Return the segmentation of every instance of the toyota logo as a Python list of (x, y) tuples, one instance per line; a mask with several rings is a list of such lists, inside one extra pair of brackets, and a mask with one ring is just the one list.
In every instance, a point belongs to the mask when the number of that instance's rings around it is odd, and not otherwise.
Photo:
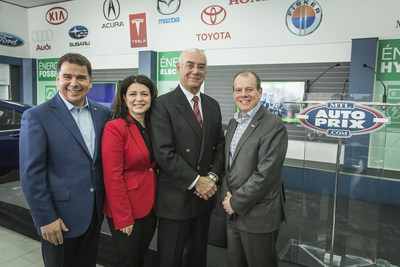
[(52, 41), (54, 35), (52, 30), (41, 30), (39, 31), (33, 31), (31, 35), (32, 40), (35, 42), (41, 42)]
[(120, 5), (118, 1), (119, 0), (105, 0), (103, 6), (103, 13), (105, 18), (110, 21), (116, 20), (119, 17), (120, 13)]
[(226, 10), (222, 7), (217, 5), (213, 5), (204, 9), (201, 14), (201, 19), (205, 24), (210, 25), (215, 25), (219, 24), (224, 21), (224, 20), (226, 17)]

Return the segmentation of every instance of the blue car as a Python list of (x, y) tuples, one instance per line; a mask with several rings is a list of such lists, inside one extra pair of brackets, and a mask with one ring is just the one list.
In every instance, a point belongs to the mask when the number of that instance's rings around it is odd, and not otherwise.
[(18, 170), (19, 166), (19, 138), (21, 123), (22, 113), (26, 110), (30, 108), (31, 106), (23, 104), (7, 101), (0, 100), (0, 183), (6, 182), (19, 179), (19, 174)]

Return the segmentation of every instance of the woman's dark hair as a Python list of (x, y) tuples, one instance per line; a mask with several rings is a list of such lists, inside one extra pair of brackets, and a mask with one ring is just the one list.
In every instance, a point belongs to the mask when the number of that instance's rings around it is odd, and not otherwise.
[[(114, 101), (112, 105), (112, 119), (123, 118), (128, 124), (132, 121), (126, 118), (129, 113), (129, 110), (127, 106), (125, 101), (124, 96), (126, 96), (127, 90), (130, 85), (136, 83), (141, 84), (145, 86), (149, 89), (151, 97), (151, 104), (152, 104), (158, 93), (156, 85), (147, 76), (143, 75), (132, 75), (127, 77), (118, 84), (118, 89)], [(151, 111), (151, 105), (150, 108), (146, 113), (146, 119), (147, 121)]]

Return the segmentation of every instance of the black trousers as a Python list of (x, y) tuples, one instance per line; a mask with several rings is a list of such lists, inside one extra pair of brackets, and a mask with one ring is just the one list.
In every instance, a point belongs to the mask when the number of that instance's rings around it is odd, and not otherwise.
[(250, 233), (238, 230), (235, 226), (233, 220), (227, 220), (227, 262), (226, 266), (231, 267), (278, 267), (278, 263), (276, 247), (276, 242), (278, 238), (279, 230), (269, 233), (263, 233), (259, 234), (255, 233)]
[(114, 245), (116, 250), (117, 260), (117, 267), (140, 267), (144, 266), (144, 260), (150, 243), (153, 237), (155, 230), (157, 222), (157, 218), (153, 209), (145, 218), (135, 219), (135, 223), (133, 227), (133, 230), (130, 236), (123, 233), (119, 230), (115, 230), (113, 219), (107, 217), (109, 227), (111, 232)]
[(187, 267), (206, 267), (207, 263), (207, 249), (209, 228), (211, 213), (207, 213), (207, 214), (197, 217), (185, 220), (172, 220), (164, 218), (159, 218), (157, 242), (157, 250), (159, 257), (159, 267), (178, 267), (182, 266)]
[(45, 267), (95, 267), (97, 259), (98, 245), (100, 234), (100, 228), (101, 226), (98, 220), (96, 209), (96, 204), (94, 208), (91, 222), (86, 232), (81, 236), (73, 238), (64, 238), (64, 241), (62, 245), (55, 245), (41, 238), (42, 254)]

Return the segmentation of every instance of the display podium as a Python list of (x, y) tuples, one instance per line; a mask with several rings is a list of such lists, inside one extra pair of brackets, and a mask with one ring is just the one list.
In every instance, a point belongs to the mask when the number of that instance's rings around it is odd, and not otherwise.
[[(390, 194), (390, 189), (400, 181), (400, 104), (392, 103), (362, 102), (353, 102), (360, 112), (344, 111), (315, 111), (314, 115), (318, 114), (314, 120), (318, 125), (306, 125), (300, 122), (295, 125), (302, 130), (295, 139), (291, 138), (289, 145), (296, 146), (291, 150), (296, 152), (297, 158), (287, 158), (285, 165), (296, 167), (303, 176), (296, 178), (301, 186), (299, 194), (300, 208), (294, 211), (298, 226), (295, 231), (296, 237), (286, 241), (285, 245), (279, 254), (279, 259), (307, 266), (391, 266), (388, 260), (379, 258), (378, 248), (383, 245), (378, 238), (382, 225), (380, 216), (382, 205), (397, 205)], [(297, 103), (303, 107), (297, 118), (308, 118), (315, 106), (323, 107), (327, 102), (334, 102), (340, 106), (341, 101), (302, 101)], [(372, 122), (385, 121), (384, 125), (374, 126), (373, 123), (365, 130), (361, 129), (368, 119), (369, 113), (375, 114)], [(328, 125), (326, 131), (320, 129), (321, 124)], [(349, 130), (343, 132), (343, 125)], [(347, 104), (352, 101), (342, 101)], [(309, 110), (306, 116), (304, 110)], [(362, 115), (363, 109), (367, 114)]]

